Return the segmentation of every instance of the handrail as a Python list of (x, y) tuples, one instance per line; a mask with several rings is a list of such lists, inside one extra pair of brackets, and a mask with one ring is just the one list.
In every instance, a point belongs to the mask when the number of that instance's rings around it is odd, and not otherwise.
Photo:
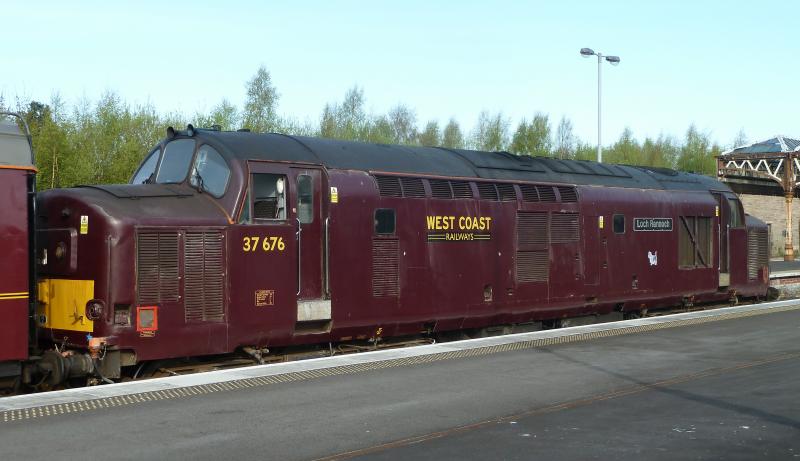
[(298, 264), (297, 273), (297, 282), (298, 286), (296, 295), (299, 296), (301, 292), (301, 261), (302, 257), (301, 248), (301, 242), (302, 224), (299, 218), (300, 217), (296, 217), (297, 225), (297, 230), (296, 234), (297, 242), (297, 266)]
[(330, 247), (329, 231), (330, 217), (325, 218), (325, 238), (324, 245), (325, 243), (324, 260), (324, 285), (325, 293), (326, 297), (330, 298), (330, 288), (329, 279), (330, 273), (329, 269)]

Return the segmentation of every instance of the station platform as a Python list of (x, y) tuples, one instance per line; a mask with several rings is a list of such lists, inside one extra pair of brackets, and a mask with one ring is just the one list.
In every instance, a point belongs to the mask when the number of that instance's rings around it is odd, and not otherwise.
[(357, 354), (0, 399), (0, 459), (7, 459), (274, 459), (555, 459), (800, 459), (800, 301), (791, 300), (682, 314)]
[(775, 258), (770, 260), (769, 265), (771, 277), (791, 275), (800, 276), (800, 258), (793, 261), (785, 261), (781, 258)]

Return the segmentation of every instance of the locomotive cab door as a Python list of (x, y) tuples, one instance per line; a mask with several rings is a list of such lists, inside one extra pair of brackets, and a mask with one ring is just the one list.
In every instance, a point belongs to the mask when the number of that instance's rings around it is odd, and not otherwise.
[(718, 246), (717, 251), (718, 257), (719, 279), (719, 288), (730, 286), (730, 269), (729, 265), (730, 253), (729, 241), (730, 219), (730, 210), (728, 201), (724, 195), (716, 193), (714, 195), (717, 202), (717, 226)]

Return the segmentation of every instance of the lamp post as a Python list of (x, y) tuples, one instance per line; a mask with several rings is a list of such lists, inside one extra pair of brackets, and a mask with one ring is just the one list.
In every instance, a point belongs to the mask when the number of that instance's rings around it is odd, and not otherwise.
[(620, 60), (619, 56), (607, 56), (588, 48), (583, 48), (579, 51), (582, 56), (587, 58), (590, 56), (597, 56), (598, 68), (598, 115), (597, 119), (598, 127), (597, 158), (598, 163), (602, 163), (601, 124), (601, 66), (603, 59), (615, 66), (619, 64)]

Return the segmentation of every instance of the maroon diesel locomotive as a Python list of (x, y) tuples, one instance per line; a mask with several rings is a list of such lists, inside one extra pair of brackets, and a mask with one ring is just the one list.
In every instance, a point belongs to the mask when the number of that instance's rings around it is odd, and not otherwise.
[(0, 381), (13, 380), (21, 373), (23, 361), (28, 359), (30, 340), (31, 295), (33, 284), (33, 267), (30, 263), (33, 245), (31, 228), (36, 170), (34, 166), (30, 137), (19, 129), (17, 123), (11, 121), (17, 114), (0, 112), (0, 209), (2, 213), (0, 220)]
[(768, 288), (767, 229), (763, 222), (745, 215), (740, 202), (727, 186), (710, 178), (669, 170), (517, 156), (508, 153), (370, 144), (272, 134), (194, 129), (191, 125), (184, 131), (172, 131), (145, 159), (128, 185), (89, 186), (43, 192), (38, 198), (38, 322), (41, 337), (59, 351), (44, 357), (52, 382), (93, 373), (112, 380), (144, 361), (290, 346), (542, 322), (556, 325), (559, 319), (620, 311), (631, 315), (667, 306), (765, 296)]

